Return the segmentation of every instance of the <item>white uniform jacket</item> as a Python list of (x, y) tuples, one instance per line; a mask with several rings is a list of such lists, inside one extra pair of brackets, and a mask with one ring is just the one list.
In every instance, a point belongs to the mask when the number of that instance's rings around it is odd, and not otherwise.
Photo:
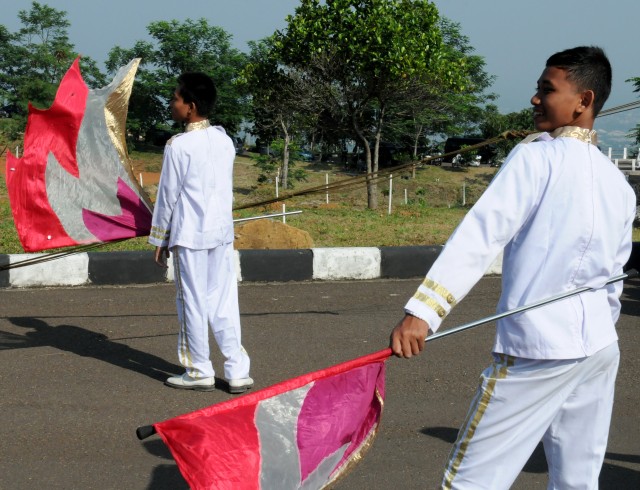
[(172, 247), (177, 245), (197, 250), (210, 249), (225, 243), (232, 243), (234, 238), (232, 210), (233, 194), (233, 166), (235, 155), (234, 145), (222, 127), (202, 125), (203, 129), (190, 130), (190, 127), (199, 127), (198, 123), (187, 126), (187, 132), (177, 135), (168, 142), (164, 152), (163, 164), (153, 216), (149, 244)]
[(619, 317), (622, 282), (602, 288), (610, 277), (620, 274), (630, 254), (632, 242), (631, 235), (636, 205), (635, 195), (622, 173), (590, 141), (594, 133), (582, 128), (567, 127), (556, 130), (551, 136), (545, 132), (535, 142), (516, 145), (490, 185), (451, 236), (416, 293), (405, 306), (405, 311), (426, 321), (434, 332), (453, 306), (465, 296), (503, 248), (502, 291), (497, 310), (502, 312), (584, 286), (601, 288), (498, 320), (494, 352), (532, 359), (570, 359), (588, 356), (617, 340), (614, 324)]

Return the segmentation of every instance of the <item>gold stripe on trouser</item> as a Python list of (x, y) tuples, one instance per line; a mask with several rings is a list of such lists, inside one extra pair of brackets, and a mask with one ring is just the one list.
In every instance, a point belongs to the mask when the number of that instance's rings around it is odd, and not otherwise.
[(189, 342), (187, 332), (185, 303), (181, 277), (181, 273), (178, 256), (178, 247), (174, 247), (170, 250), (173, 256), (175, 281), (178, 295), (180, 299), (180, 303), (182, 311), (180, 323), (179, 327), (180, 329), (178, 350), (180, 361), (187, 370), (187, 374), (190, 376), (195, 373), (189, 369), (193, 367), (189, 346)]
[(470, 443), (480, 422), (486, 411), (494, 393), (496, 383), (498, 379), (504, 379), (507, 375), (508, 368), (514, 365), (515, 358), (507, 355), (501, 354), (498, 362), (493, 362), (493, 370), (485, 389), (479, 388), (463, 425), (464, 431), (462, 429), (454, 446), (449, 457), (449, 461), (445, 473), (442, 486), (443, 489), (451, 489), (456, 475)]

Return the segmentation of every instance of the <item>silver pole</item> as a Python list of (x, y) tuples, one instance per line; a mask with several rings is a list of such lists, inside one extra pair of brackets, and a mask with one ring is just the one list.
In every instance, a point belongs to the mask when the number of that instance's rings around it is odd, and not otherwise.
[[(543, 306), (550, 303), (591, 290), (595, 290), (595, 288), (586, 287), (582, 287), (563, 293), (559, 294), (543, 300), (526, 305), (501, 313), (497, 314), (447, 330), (435, 334), (426, 338), (426, 341), (432, 341), (469, 329), (509, 316), (525, 311)], [(625, 279), (639, 276), (637, 271), (633, 269), (624, 274), (613, 277), (604, 284), (605, 286)]]

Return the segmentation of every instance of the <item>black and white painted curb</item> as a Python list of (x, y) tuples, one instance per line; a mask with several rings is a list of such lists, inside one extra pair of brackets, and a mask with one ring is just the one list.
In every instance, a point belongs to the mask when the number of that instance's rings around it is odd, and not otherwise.
[[(265, 250), (243, 250), (235, 251), (237, 273), (239, 281), (252, 282), (276, 282), (322, 280), (358, 280), (423, 277), (441, 251), (442, 246), (408, 246), (404, 247), (360, 247)], [(167, 271), (154, 264), (152, 251), (131, 251), (127, 252), (95, 252), (81, 253), (45, 262), (0, 271), (0, 288), (24, 288), (31, 287), (153, 284), (173, 281), (173, 269), (171, 260)], [(45, 254), (26, 254), (0, 255), (0, 267), (37, 257)], [(640, 242), (636, 242), (627, 268), (640, 268)], [(500, 275), (502, 267), (501, 254), (488, 269), (485, 275)]]
[[(351, 280), (388, 278), (422, 277), (441, 251), (441, 246), (416, 246), (412, 247), (360, 247), (269, 250), (235, 250), (236, 268), (239, 281), (254, 282), (275, 282), (321, 280)], [(0, 271), (0, 287), (30, 287), (149, 284), (173, 281), (173, 261), (168, 261), (169, 269), (165, 270), (154, 264), (152, 251), (132, 251), (128, 252), (93, 252), (81, 253), (50, 261)], [(19, 262), (42, 256), (44, 254), (18, 254), (14, 255), (0, 255), (0, 266)], [(497, 261), (487, 273), (500, 274), (501, 261)]]

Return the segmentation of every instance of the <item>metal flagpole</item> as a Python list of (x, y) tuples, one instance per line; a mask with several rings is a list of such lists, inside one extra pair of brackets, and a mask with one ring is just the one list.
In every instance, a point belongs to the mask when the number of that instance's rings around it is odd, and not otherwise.
[[(432, 341), (465, 330), (508, 316), (531, 309), (537, 308), (552, 302), (595, 289), (595, 288), (583, 287), (574, 290), (559, 294), (550, 298), (527, 305), (466, 324), (460, 326), (446, 331), (435, 334), (425, 340)], [(153, 425), (139, 426), (136, 431), (138, 439), (142, 440), (156, 433), (156, 431)], [(613, 277), (607, 281), (604, 285), (608, 285), (624, 279), (638, 277), (638, 271), (633, 269), (624, 274)], [(391, 355), (391, 349), (387, 347), (388, 354)]]
[(300, 211), (291, 211), (287, 212), (270, 214), (266, 215), (262, 215), (253, 217), (243, 218), (234, 219), (233, 222), (236, 223), (248, 221), (274, 217), (278, 217), (286, 215), (293, 215), (302, 213), (304, 211), (298, 210)]
[[(549, 298), (516, 308), (478, 320), (441, 332), (435, 334), (426, 338), (428, 342), (432, 341), (469, 329), (518, 313), (543, 306), (550, 303), (591, 290), (595, 290), (597, 288), (582, 287), (567, 292), (558, 294)], [(610, 278), (604, 285), (604, 286), (626, 279), (635, 277), (639, 274), (637, 270), (633, 269), (624, 274)]]

